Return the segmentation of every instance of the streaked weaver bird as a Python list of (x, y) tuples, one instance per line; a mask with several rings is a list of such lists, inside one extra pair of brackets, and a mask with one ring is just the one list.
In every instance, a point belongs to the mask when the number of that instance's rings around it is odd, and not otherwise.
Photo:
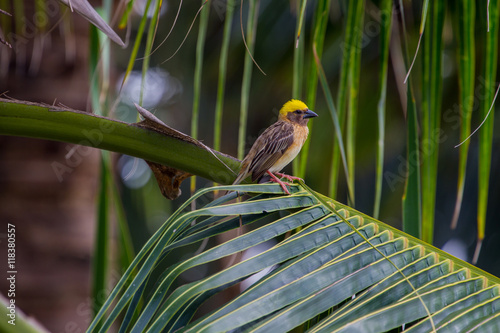
[(267, 173), (272, 181), (280, 184), (285, 193), (290, 194), (285, 183), (276, 176), (292, 181), (300, 178), (278, 173), (295, 158), (300, 151), (308, 135), (309, 131), (307, 125), (310, 118), (319, 116), (314, 112), (309, 110), (305, 103), (299, 100), (292, 99), (284, 104), (279, 113), (278, 121), (273, 124), (269, 127), (259, 136), (246, 156), (241, 163), (241, 168), (237, 177), (233, 184), (238, 184), (250, 175), (253, 182), (260, 179)]

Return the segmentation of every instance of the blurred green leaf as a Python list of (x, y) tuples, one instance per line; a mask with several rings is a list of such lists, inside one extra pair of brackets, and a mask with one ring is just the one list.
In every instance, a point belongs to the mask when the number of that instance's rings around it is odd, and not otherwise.
[(123, 79), (122, 84), (122, 88), (125, 83), (133, 68), (137, 57), (142, 40), (143, 33), (147, 22), (148, 16), (147, 16), (152, 0), (147, 0), (145, 7), (144, 13), (143, 14), (135, 37), (135, 41), (129, 58), (128, 63)]
[(443, 44), (442, 39), (445, 9), (443, 1), (434, 1), (430, 8), (430, 16), (428, 22), (428, 27), (423, 38), (424, 42), (422, 52), (423, 56), (422, 95), (422, 114), (421, 129), (422, 133), (421, 144), (421, 165), (422, 197), (422, 240), (432, 244), (433, 240), (434, 220), (436, 199), (437, 177), (439, 145), (441, 141), (441, 134), (440, 121), (442, 113), (441, 108), (442, 84), (442, 56)]
[(223, 111), (225, 90), (228, 59), (228, 52), (231, 34), (231, 28), (232, 26), (234, 9), (236, 0), (226, 0), (224, 27), (223, 37), (219, 59), (219, 69), (218, 78), (217, 95), (214, 125), (214, 150), (221, 150), (222, 128), (222, 115)]
[[(403, 231), (415, 237), (420, 238), (422, 234), (421, 218), (422, 214), (421, 201), (420, 158), (420, 153), (418, 133), (418, 121), (417, 108), (413, 89), (412, 80), (409, 76), (409, 69), (406, 77), (410, 79), (407, 81), (406, 94), (407, 106), (406, 113), (406, 158), (404, 167), (406, 174), (406, 178), (404, 192), (402, 200), (402, 221)], [(401, 16), (403, 36), (403, 59), (407, 68), (411, 68), (409, 61), (408, 41), (405, 24), (404, 15)], [(426, 10), (423, 13), (421, 22), (425, 22)], [(421, 23), (420, 35), (422, 34), (424, 25)], [(404, 8), (401, 0), (399, 4), (401, 10)]]
[(457, 56), (459, 81), (459, 91), (461, 124), (460, 129), (460, 142), (464, 142), (459, 149), (457, 196), (451, 224), (451, 229), (455, 229), (457, 225), (462, 204), (465, 184), (467, 161), (470, 141), (465, 139), (469, 137), (471, 130), (471, 121), (474, 103), (475, 48), (475, 17), (476, 13), (475, 6), (475, 1), (471, 0), (456, 2), (451, 2), (452, 6), (455, 32), (458, 45), (458, 52)]
[[(247, 121), (250, 96), (250, 90), (253, 65), (253, 58), (252, 54), (255, 46), (258, 18), (259, 0), (250, 0), (248, 6), (248, 12), (245, 43), (247, 52), (245, 54), (242, 83), (241, 88), (240, 118), (239, 120), (238, 143), (238, 150), (237, 155), (238, 159), (242, 160), (245, 154), (246, 132)], [(240, 8), (240, 16), (242, 35), (243, 33), (243, 27), (242, 8)], [(243, 1), (240, 5), (243, 6)]]
[[(340, 47), (342, 52), (342, 60), (340, 72), (340, 79), (337, 98), (337, 109), (339, 124), (341, 129), (345, 129), (345, 119), (355, 115), (347, 111), (349, 98), (351, 95), (352, 74), (357, 62), (355, 56), (361, 37), (358, 33), (363, 20), (363, 15), (359, 15), (363, 9), (363, 0), (356, 0), (348, 3), (346, 24), (345, 25), (345, 37)], [(330, 179), (329, 196), (335, 197), (337, 192), (339, 159), (339, 145), (334, 144), (333, 147)], [(346, 159), (348, 171), (348, 178), (346, 178), (350, 193), (350, 200), (355, 200), (354, 196), (353, 179), (350, 175), (354, 167), (349, 159), (353, 157), (352, 155), (353, 151), (348, 152), (348, 145), (353, 145), (354, 135), (351, 128), (350, 134), (346, 134)], [(354, 121), (352, 118), (346, 122), (354, 125)], [(344, 132), (350, 131), (347, 128)]]
[[(483, 9), (479, 13), (483, 15), (489, 14), (488, 22), (489, 24), (487, 32), (483, 24), (481, 31), (485, 36), (485, 54), (482, 71), (481, 84), (484, 84), (484, 98), (480, 105), (480, 119), (486, 119), (479, 131), (478, 173), (478, 200), (477, 223), (477, 242), (473, 262), (477, 262), (479, 254), (485, 234), (488, 201), (489, 185), (491, 167), (493, 136), (494, 116), (494, 112), (489, 113), (494, 94), (498, 56), (498, 35), (499, 13), (499, 5), (498, 0), (493, 0), (485, 4), (481, 4), (480, 8)], [(485, 6), (489, 6), (489, 11), (485, 10)], [(483, 19), (482, 23), (485, 23)]]
[(364, 1), (358, 0), (349, 3), (349, 16), (354, 16), (354, 20), (352, 23), (352, 33), (353, 35), (352, 44), (347, 44), (345, 52), (350, 52), (349, 60), (347, 64), (348, 68), (349, 87), (348, 90), (348, 104), (346, 122), (346, 145), (345, 143), (347, 162), (347, 166), (349, 170), (349, 177), (347, 181), (350, 193), (350, 205), (355, 206), (355, 177), (356, 135), (358, 112), (358, 107), (361, 59), (363, 31), (364, 7)]
[[(329, 89), (325, 74), (322, 67), (314, 45), (313, 46), (313, 52), (315, 57), (318, 74), (322, 89), (326, 99), (327, 105), (331, 115), (335, 131), (334, 141), (338, 144), (333, 146), (338, 146), (337, 149), (340, 155), (343, 165), (346, 179), (349, 179), (349, 173), (342, 135), (342, 131), (340, 122), (338, 112), (333, 103), (333, 98)], [(330, 189), (332, 193), (335, 186), (332, 184), (336, 181), (337, 175), (335, 170), (337, 169), (332, 167), (330, 175)], [(351, 188), (348, 182), (348, 193), (350, 200), (353, 200), (353, 193)], [(336, 163), (332, 159), (332, 164)]]
[[(195, 139), (199, 138), (198, 137), (199, 113), (202, 75), (204, 58), (204, 51), (208, 21), (210, 10), (210, 6), (204, 6), (206, 1), (202, 0), (198, 34), (198, 37), (196, 47), (196, 59), (193, 84), (193, 106), (191, 118), (191, 136)], [(190, 182), (190, 190), (192, 194), (196, 189), (196, 177), (191, 177)]]
[(109, 152), (104, 151), (101, 160), (100, 177), (97, 210), (97, 225), (96, 229), (93, 264), (92, 293), (92, 297), (95, 301), (93, 312), (96, 315), (103, 303), (103, 294), (107, 289), (107, 281), (109, 262), (108, 254), (110, 250), (109, 233), (110, 191), (110, 179), (111, 177), (109, 165)]
[(392, 0), (385, 0), (381, 3), (380, 10), (381, 17), (380, 58), (379, 81), (379, 98), (377, 108), (378, 134), (376, 164), (376, 179), (374, 205), (373, 216), (375, 218), (379, 218), (382, 193), (383, 172), (384, 162), (385, 138), (386, 97), (387, 93), (387, 80), (388, 64), (393, 12), (392, 11)]
[[(296, 22), (296, 42), (293, 53), (293, 71), (292, 94), (292, 98), (295, 99), (302, 100), (304, 75), (304, 62), (305, 40), (304, 36), (300, 37), (305, 24), (304, 19), (307, 4), (307, 0), (296, 0), (296, 8), (300, 8), (300, 13), (297, 13)], [(303, 173), (300, 162), (303, 154), (299, 154), (292, 162), (293, 172), (297, 177), (303, 177)]]
[[(324, 42), (326, 35), (326, 28), (329, 20), (330, 0), (322, 0), (317, 2), (312, 25), (312, 41), (309, 53), (311, 53), (313, 47), (315, 47), (318, 58), (321, 60), (323, 51)], [(314, 110), (316, 106), (316, 99), (318, 80), (318, 75), (315, 56), (310, 54), (307, 74), (306, 97), (306, 104), (310, 109)], [(306, 140), (299, 155), (298, 163), (294, 164), (294, 172), (298, 177), (303, 178), (305, 177), (307, 163), (309, 155), (309, 149), (311, 140)], [(308, 125), (310, 132), (312, 134), (313, 122), (309, 122)], [(296, 174), (295, 170), (299, 169)]]
[(421, 203), (420, 163), (420, 158), (418, 132), (417, 112), (415, 102), (411, 88), (411, 83), (409, 80), (407, 91), (408, 102), (407, 107), (407, 143), (406, 166), (406, 178), (405, 189), (403, 197), (403, 231), (415, 237), (420, 238), (422, 234), (421, 223), (421, 216), (422, 212)]

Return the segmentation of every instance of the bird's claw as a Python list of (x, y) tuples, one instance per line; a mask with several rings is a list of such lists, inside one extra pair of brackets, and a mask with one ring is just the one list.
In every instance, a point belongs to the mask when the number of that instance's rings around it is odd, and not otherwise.
[(282, 178), (284, 178), (288, 180), (289, 181), (293, 182), (294, 180), (298, 180), (304, 182), (304, 180), (302, 178), (289, 175), (282, 173), (274, 173), (277, 175)]
[(268, 171), (266, 172), (271, 176), (270, 181), (280, 184), (281, 187), (285, 193), (289, 195), (291, 194), (286, 186), (287, 185), (293, 185), (282, 181), (278, 178), (272, 173)]

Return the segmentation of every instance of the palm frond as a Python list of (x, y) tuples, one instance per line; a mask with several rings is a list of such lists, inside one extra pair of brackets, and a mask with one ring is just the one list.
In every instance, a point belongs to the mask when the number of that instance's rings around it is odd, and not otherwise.
[[(324, 332), (345, 331), (355, 328), (364, 332), (382, 332), (405, 325), (416, 325), (411, 329), (418, 331), (446, 326), (461, 331), (483, 322), (498, 326), (499, 279), (411, 236), (300, 185), (292, 185), (292, 196), (283, 196), (278, 184), (260, 184), (216, 187), (204, 189), (198, 192), (170, 217), (140, 252), (129, 270), (125, 273), (88, 330), (93, 331), (101, 323), (100, 333), (109, 328), (137, 293), (141, 294), (146, 306), (138, 307), (140, 314), (138, 321), (127, 323), (135, 331), (219, 332), (232, 330), (250, 332), (289, 331), (319, 316), (320, 320), (309, 326), (310, 331)], [(231, 266), (188, 283), (181, 283), (178, 277), (188, 270), (236, 255), (254, 246), (276, 238), (283, 239), (272, 247)], [(268, 267), (274, 268), (257, 282), (233, 299), (196, 320), (192, 319), (204, 301)], [(223, 243), (209, 247), (187, 260), (175, 259), (175, 249), (213, 237), (242, 225), (255, 228)], [(211, 202), (206, 196), (217, 190), (231, 190), (249, 193), (248, 199), (234, 202), (235, 191)], [(284, 236), (299, 227), (303, 229), (289, 237)], [(200, 208), (186, 211), (196, 201)], [(168, 260), (171, 265), (166, 268), (161, 262)], [(113, 307), (113, 303), (119, 293), (123, 293)], [(143, 288), (151, 292), (142, 294)], [(353, 230), (346, 220), (358, 230)], [(175, 281), (181, 284), (175, 289)]]

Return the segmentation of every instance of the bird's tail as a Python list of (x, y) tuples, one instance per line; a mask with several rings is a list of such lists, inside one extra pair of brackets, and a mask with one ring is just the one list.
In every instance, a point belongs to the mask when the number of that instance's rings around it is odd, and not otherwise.
[[(236, 185), (241, 183), (241, 181), (243, 181), (246, 177), (247, 176), (245, 172), (240, 172), (235, 180), (232, 184), (232, 185)], [(227, 190), (229, 191), (227, 191), (222, 195), (225, 195), (229, 193), (231, 191)]]
[(241, 181), (243, 181), (246, 177), (247, 176), (246, 172), (240, 172), (235, 180), (232, 184), (232, 185), (236, 185), (241, 183)]

